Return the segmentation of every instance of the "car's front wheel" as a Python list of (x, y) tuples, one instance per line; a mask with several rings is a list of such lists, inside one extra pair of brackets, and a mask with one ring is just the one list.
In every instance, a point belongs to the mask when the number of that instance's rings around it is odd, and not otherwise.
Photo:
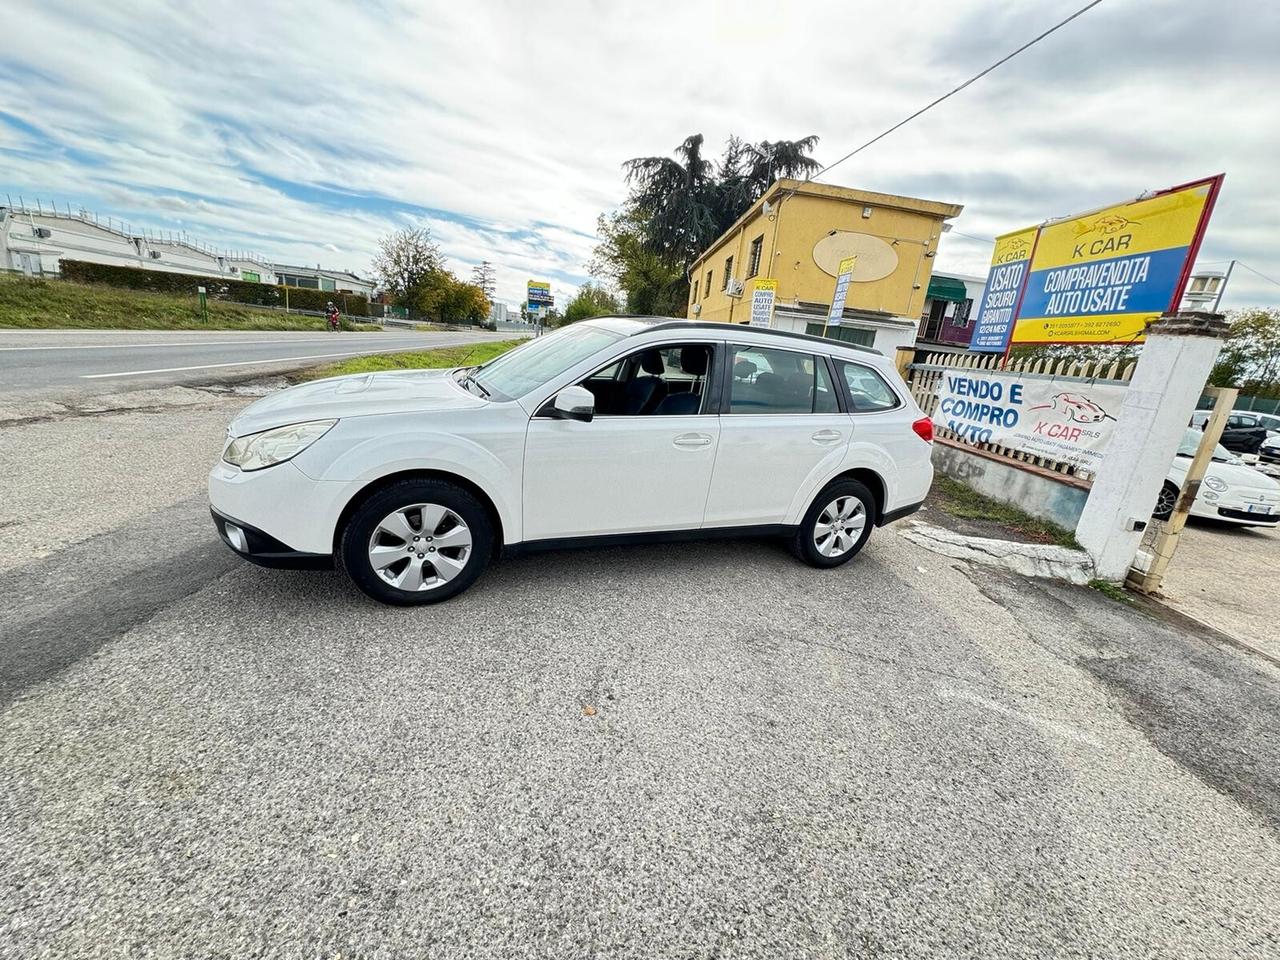
[(1166, 480), (1162, 485), (1153, 514), (1154, 518), (1160, 520), (1168, 520), (1171, 516), (1176, 505), (1179, 494), (1179, 488), (1170, 481)]
[(468, 588), (481, 575), (492, 554), (494, 527), (485, 508), (469, 491), (447, 481), (434, 479), (402, 480), (372, 495), (354, 511), (343, 532), (339, 551), (344, 571), (363, 592), (384, 603), (403, 605), (431, 604), (448, 599)]
[(819, 493), (806, 513), (791, 541), (792, 552), (800, 559), (813, 566), (823, 568), (835, 567), (853, 558), (862, 548), (871, 534), (877, 507), (874, 497), (865, 485), (853, 480), (842, 480), (831, 484)]

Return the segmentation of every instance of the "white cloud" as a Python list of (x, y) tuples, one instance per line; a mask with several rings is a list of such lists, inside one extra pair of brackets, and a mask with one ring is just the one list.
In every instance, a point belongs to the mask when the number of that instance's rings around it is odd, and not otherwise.
[[(259, 3), (239, 10), (142, 1), (131, 5), (43, 2), (6, 15), (0, 67), (0, 116), (0, 190), (49, 196), (169, 230), (179, 224), (209, 243), (364, 271), (380, 235), (431, 210), (426, 218), (460, 275), (484, 258), (495, 263), (500, 298), (519, 303), (527, 278), (550, 279), (561, 298), (584, 278), (597, 215), (623, 199), (622, 162), (633, 156), (665, 152), (693, 131), (717, 148), (732, 132), (751, 139), (821, 135), (818, 158), (830, 161), (1075, 9), (1075, 1), (1030, 5), (960, 2), (873, 7), (835, 2), (789, 7), (754, 2), (611, 4), (597, 2), (426, 4)], [(1265, 39), (1280, 34), (1277, 9), (1235, 0), (1215, 4), (1212, 25), (1193, 4), (1160, 2), (1104, 4), (927, 115), (832, 172), (828, 181), (961, 202), (967, 206), (938, 257), (940, 267), (983, 273), (988, 248), (959, 234), (983, 236), (1224, 169), (1229, 177), (1202, 255), (1206, 261), (1237, 257), (1280, 276), (1273, 226), (1280, 218), (1272, 167), (1280, 149), (1280, 118), (1269, 94), (1280, 73)], [(1276, 287), (1238, 271), (1226, 305), (1277, 301)]]

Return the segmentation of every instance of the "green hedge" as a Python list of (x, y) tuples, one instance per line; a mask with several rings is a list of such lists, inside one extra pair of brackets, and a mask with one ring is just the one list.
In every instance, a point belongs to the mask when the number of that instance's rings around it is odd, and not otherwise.
[[(64, 259), (61, 263), (61, 278), (74, 282), (106, 285), (153, 292), (186, 295), (196, 295), (198, 286), (203, 286), (211, 299), (281, 308), (286, 305), (286, 287), (220, 278)], [(369, 301), (362, 295), (289, 287), (287, 291), (287, 303), (291, 309), (323, 311), (330, 300), (338, 305), (346, 315), (370, 317)]]

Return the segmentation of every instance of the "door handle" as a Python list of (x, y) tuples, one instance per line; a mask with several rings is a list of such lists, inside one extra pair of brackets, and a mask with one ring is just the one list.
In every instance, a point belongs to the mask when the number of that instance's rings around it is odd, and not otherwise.
[(840, 431), (828, 429), (824, 429), (816, 432), (812, 435), (811, 439), (818, 443), (825, 444), (834, 443), (841, 439), (843, 435)]
[(680, 447), (695, 448), (706, 447), (712, 443), (712, 437), (702, 434), (683, 434), (673, 438), (673, 444)]

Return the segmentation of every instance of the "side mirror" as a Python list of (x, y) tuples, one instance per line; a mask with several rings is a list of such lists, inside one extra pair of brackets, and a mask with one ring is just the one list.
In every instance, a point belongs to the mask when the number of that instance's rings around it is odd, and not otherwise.
[(576, 420), (589, 422), (594, 418), (595, 396), (583, 386), (570, 386), (563, 389), (555, 396), (552, 411), (554, 418)]

